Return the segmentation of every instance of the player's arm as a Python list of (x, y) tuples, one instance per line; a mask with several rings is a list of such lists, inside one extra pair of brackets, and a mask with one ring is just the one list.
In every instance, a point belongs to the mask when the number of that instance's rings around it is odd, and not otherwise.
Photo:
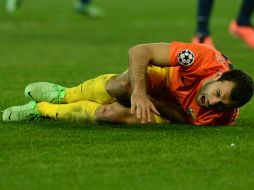
[(137, 118), (140, 119), (142, 123), (149, 122), (151, 121), (151, 111), (155, 113), (160, 114), (159, 113), (153, 104), (150, 100), (147, 94), (146, 73), (148, 65), (154, 65), (163, 67), (170, 66), (169, 59), (169, 53), (170, 43), (153, 43), (151, 44), (147, 44), (139, 45), (132, 47), (129, 51), (129, 78), (133, 89), (131, 97), (131, 113), (136, 112)]

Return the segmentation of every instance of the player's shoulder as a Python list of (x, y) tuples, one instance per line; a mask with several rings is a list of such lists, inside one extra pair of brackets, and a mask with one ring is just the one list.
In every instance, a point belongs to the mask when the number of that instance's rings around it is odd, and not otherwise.
[(222, 65), (227, 65), (230, 61), (218, 50), (210, 46), (204, 44), (192, 43), (181, 42), (177, 41), (174, 41), (170, 43), (170, 61), (171, 65), (176, 65), (183, 66), (184, 71), (185, 70), (193, 70), (197, 69), (200, 71), (205, 70), (205, 72), (210, 69), (215, 67), (219, 67)]
[(219, 51), (212, 47), (205, 44), (193, 43), (189, 43), (183, 42), (173, 41), (170, 47), (172, 52), (175, 52), (175, 55), (179, 56), (179, 55), (183, 54), (188, 53), (195, 57), (202, 57), (202, 61), (204, 57), (208, 58), (214, 56), (216, 52), (220, 52)]

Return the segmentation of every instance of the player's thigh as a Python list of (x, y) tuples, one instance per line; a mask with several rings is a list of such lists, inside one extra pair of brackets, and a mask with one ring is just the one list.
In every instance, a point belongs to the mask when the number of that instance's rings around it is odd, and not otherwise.
[(163, 99), (167, 98), (169, 94), (168, 89), (168, 68), (163, 68), (155, 66), (149, 66), (147, 70), (147, 86), (148, 94), (152, 97), (158, 99), (164, 98)]

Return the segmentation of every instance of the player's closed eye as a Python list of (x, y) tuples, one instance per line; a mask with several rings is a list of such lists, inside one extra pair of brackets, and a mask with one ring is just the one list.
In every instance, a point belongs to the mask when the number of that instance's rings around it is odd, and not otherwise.
[(216, 92), (217, 97), (220, 97), (220, 90), (217, 89)]

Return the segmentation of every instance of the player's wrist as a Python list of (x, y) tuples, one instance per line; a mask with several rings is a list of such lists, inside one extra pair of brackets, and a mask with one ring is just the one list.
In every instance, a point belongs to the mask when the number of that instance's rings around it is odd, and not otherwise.
[(135, 89), (137, 90), (134, 89), (132, 93), (133, 96), (147, 96), (146, 90), (144, 89)]

